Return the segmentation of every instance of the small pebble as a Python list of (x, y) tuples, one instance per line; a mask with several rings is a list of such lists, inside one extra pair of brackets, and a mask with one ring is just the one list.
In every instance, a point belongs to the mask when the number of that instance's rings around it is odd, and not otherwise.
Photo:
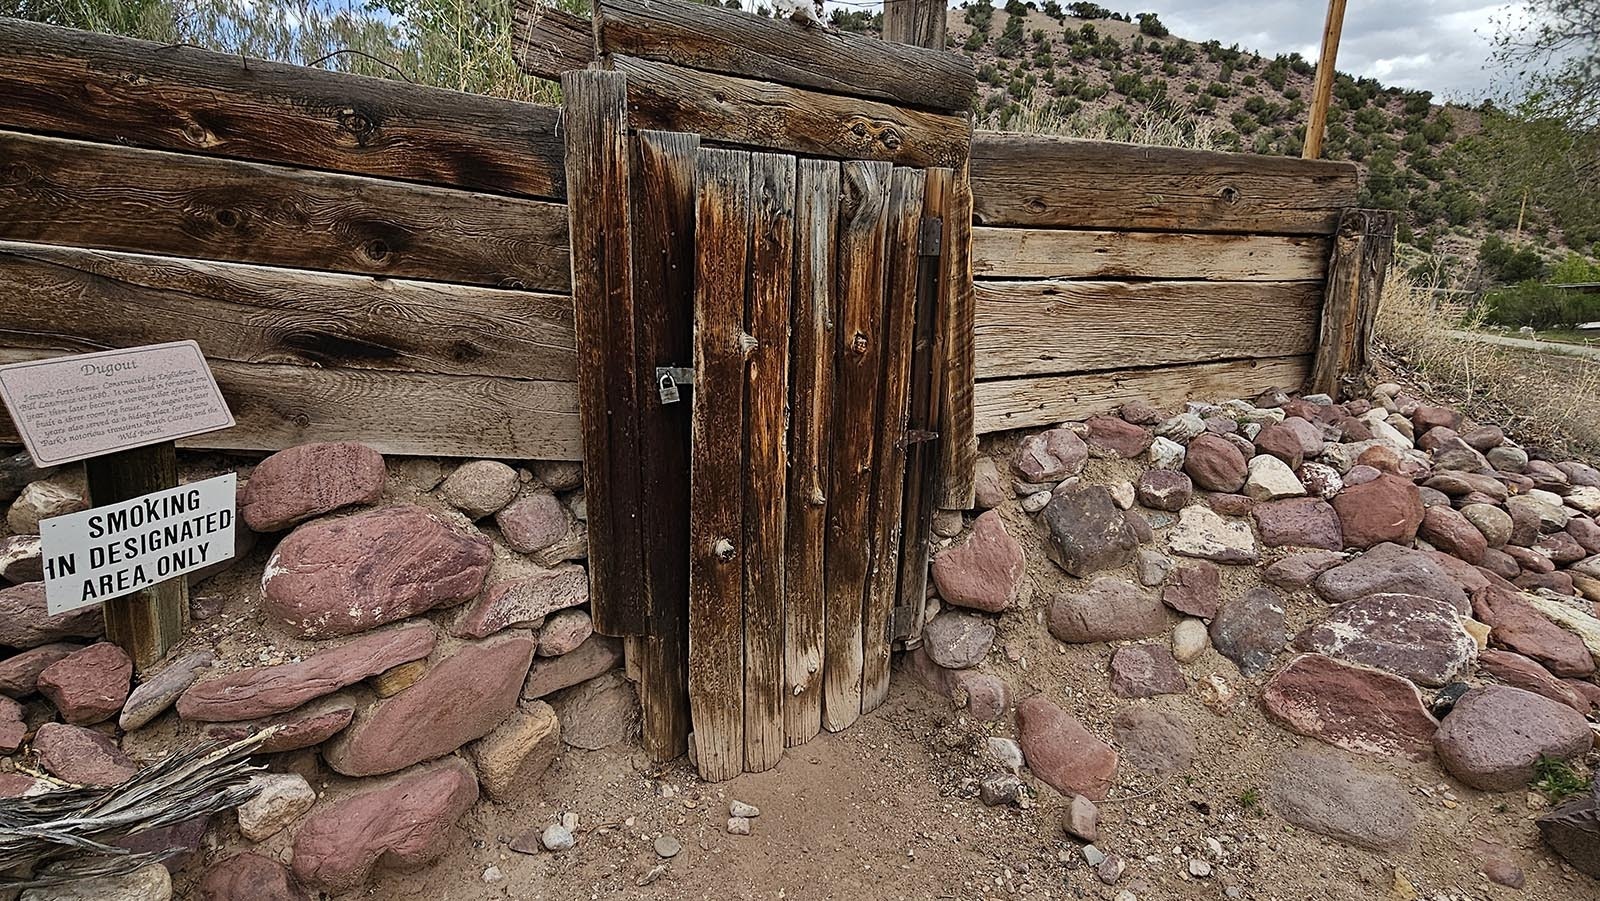
[(1212, 866), (1207, 862), (1200, 859), (1191, 859), (1188, 863), (1188, 871), (1190, 875), (1199, 878), (1204, 878), (1209, 877), (1212, 873)]
[(1092, 844), (1087, 844), (1082, 849), (1082, 853), (1085, 860), (1091, 867), (1097, 867), (1106, 859), (1105, 854)]
[(486, 883), (494, 883), (502, 880), (504, 876), (502, 872), (497, 866), (492, 865), (485, 869), (482, 875), (482, 880)]
[(682, 847), (681, 842), (671, 835), (663, 834), (655, 840), (654, 845), (655, 851), (663, 858), (672, 858), (681, 852)]
[(760, 810), (755, 806), (736, 800), (732, 800), (729, 804), (729, 812), (731, 817), (742, 818), (754, 818), (760, 816)]
[(734, 816), (729, 818), (727, 822), (727, 830), (729, 834), (736, 835), (750, 835), (750, 819), (747, 817)]
[(576, 843), (571, 831), (560, 824), (553, 824), (544, 830), (541, 836), (541, 843), (546, 850), (553, 852), (562, 852), (571, 849)]

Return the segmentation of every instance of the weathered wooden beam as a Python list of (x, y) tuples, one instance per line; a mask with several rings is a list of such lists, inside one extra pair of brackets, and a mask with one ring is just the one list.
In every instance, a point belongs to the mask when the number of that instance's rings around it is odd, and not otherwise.
[(1321, 155), (1328, 110), (1331, 103), (1333, 86), (1337, 74), (1336, 64), (1347, 0), (1329, 0), (1321, 41), (1320, 53), (1316, 70), (1302, 153), (1304, 159), (1318, 159)]
[[(627, 55), (704, 71), (902, 105), (944, 111), (969, 110), (976, 95), (976, 79), (972, 61), (963, 54), (944, 52), (942, 39), (937, 45), (905, 46), (795, 21), (773, 19), (704, 4), (671, 0), (602, 0), (597, 4), (602, 52)], [(531, 5), (532, 0), (519, 0), (519, 6)]]
[(555, 8), (547, 3), (533, 0), (518, 0), (513, 7), (513, 19), (515, 26), (515, 46), (513, 52), (520, 67), (530, 74), (557, 81), (565, 71), (587, 68), (600, 55), (596, 47), (594, 23), (590, 17), (574, 15)]
[(650, 624), (646, 634), (635, 639), (640, 665), (639, 693), (643, 716), (642, 733), (645, 747), (656, 761), (670, 760), (685, 752), (689, 723), (688, 689), (689, 507), (689, 403), (660, 404), (654, 377), (655, 368), (686, 366), (693, 358), (695, 170), (700, 143), (696, 135), (644, 131), (635, 137), (632, 173), (633, 276), (635, 291), (635, 336), (641, 409), (641, 490), (648, 501), (641, 512)]
[(1322, 302), (1322, 285), (1317, 282), (1243, 282), (981, 281), (976, 284), (975, 337), (978, 379), (1079, 372), (1257, 357), (1286, 356), (1310, 352), (1316, 344), (1316, 314)]
[(880, 393), (886, 250), (892, 168), (888, 163), (852, 161), (841, 166), (842, 193), (838, 243), (834, 431), (832, 454), (826, 583), (826, 624), (823, 727), (837, 732), (855, 722), (861, 714), (863, 661), (863, 605), (871, 562), (871, 503)]
[(879, 101), (833, 95), (813, 90), (718, 74), (620, 54), (610, 57), (614, 69), (629, 76), (630, 121), (635, 127), (696, 132), (705, 139), (752, 148), (835, 158), (884, 160), (905, 166), (954, 165), (967, 157), (970, 132), (966, 117), (893, 106)]
[(515, 288), (568, 291), (570, 276), (565, 204), (253, 163), (0, 131), (0, 159), (6, 159), (8, 177), (0, 182), (0, 239), (101, 248), (206, 259)]
[(246, 363), (264, 362), (389, 371), (572, 381), (576, 376), (571, 300), (568, 296), (234, 264), (0, 241), (0, 346), (46, 349), (75, 353), (188, 339), (199, 340), (209, 358)]
[(1357, 169), (1353, 164), (1311, 161), (1242, 153), (1222, 153), (1040, 136), (980, 133), (972, 137), (971, 174), (976, 220), (981, 225), (1289, 234), (1333, 234), (1343, 210), (1353, 205), (1357, 192)]
[(883, 40), (942, 50), (946, 47), (947, 38), (949, 3), (945, 0), (884, 0), (883, 11)]
[(626, 78), (614, 72), (574, 71), (562, 75), (567, 184), (582, 202), (569, 205), (578, 384), (584, 443), (584, 481), (588, 507), (590, 599), (595, 631), (615, 636), (644, 634), (650, 613), (641, 575), (643, 568), (641, 506), (639, 378), (636, 371), (629, 201), (629, 152), (626, 123)]
[(697, 167), (695, 305), (695, 396), (692, 414), (689, 683), (696, 758), (701, 777), (714, 782), (734, 777), (744, 770), (744, 618), (742, 593), (744, 440), (746, 431), (743, 399), (748, 342), (744, 322), (752, 211), (750, 154), (738, 151), (701, 150)]
[(935, 376), (940, 382), (937, 504), (945, 509), (970, 509), (974, 502), (974, 486), (978, 447), (974, 416), (974, 383), (976, 379), (974, 285), (972, 268), (973, 196), (967, 165), (956, 168), (945, 210), (941, 246), (939, 338), (943, 343)]
[(1331, 241), (1323, 237), (1244, 235), (1204, 233), (980, 227), (972, 231), (973, 276), (982, 279), (1194, 279), (1212, 281), (1275, 281), (1320, 280), (1325, 277)]
[(1311, 390), (1336, 396), (1343, 381), (1356, 375), (1366, 367), (1376, 309), (1393, 252), (1395, 214), (1391, 211), (1354, 209), (1346, 212), (1334, 241), (1324, 296), (1322, 300), (1315, 359), (1310, 380)]
[(784, 611), (789, 342), (789, 320), (794, 288), (794, 244), (796, 193), (796, 159), (790, 155), (759, 153), (752, 155), (750, 269), (745, 314), (746, 330), (753, 340), (746, 371), (746, 440), (744, 497), (744, 713), (745, 770), (758, 773), (777, 765), (785, 748), (783, 710), (785, 616)]
[(165, 45), (0, 18), (0, 116), (0, 127), (129, 145), (277, 163), (515, 195), (560, 198), (565, 195), (559, 113), (555, 108), (207, 51), (184, 45)]
[[(107, 639), (122, 648), (141, 672), (161, 661), (169, 649), (182, 641), (189, 620), (188, 579), (179, 577), (167, 579), (135, 592), (105, 601), (102, 606)], [(96, 507), (129, 500), (179, 485), (175, 444), (169, 441), (91, 458), (84, 462), (90, 501)]]
[(1039, 426), (1113, 411), (1125, 402), (1139, 400), (1161, 408), (1179, 406), (1189, 400), (1250, 396), (1272, 386), (1293, 392), (1305, 386), (1312, 359), (1310, 355), (1062, 375), (1024, 377), (984, 381), (976, 384), (977, 430), (986, 433)]
[(795, 288), (791, 319), (792, 361), (790, 455), (785, 560), (785, 631), (786, 677), (784, 697), (786, 745), (802, 745), (821, 731), (825, 624), (825, 572), (830, 453), (833, 436), (833, 366), (837, 350), (833, 319), (836, 307), (836, 248), (840, 193), (840, 163), (810, 159), (800, 161), (798, 174), (795, 251)]
[[(360, 441), (385, 454), (530, 460), (581, 460), (583, 458), (575, 382), (393, 372), (210, 359), (210, 366), (237, 421), (233, 428), (178, 441), (179, 447), (276, 451), (299, 444), (322, 441)], [(52, 357), (89, 348), (65, 346), (52, 350), (0, 349), (0, 364)], [(20, 443), (9, 416), (0, 409), (0, 443)]]
[(893, 613), (897, 598), (906, 468), (911, 369), (916, 325), (917, 295), (924, 201), (924, 172), (896, 167), (891, 176), (886, 246), (884, 308), (881, 318), (882, 357), (878, 389), (880, 393), (870, 514), (871, 562), (863, 603), (863, 661), (861, 699), (863, 713), (877, 708), (888, 697), (890, 660), (894, 636)]

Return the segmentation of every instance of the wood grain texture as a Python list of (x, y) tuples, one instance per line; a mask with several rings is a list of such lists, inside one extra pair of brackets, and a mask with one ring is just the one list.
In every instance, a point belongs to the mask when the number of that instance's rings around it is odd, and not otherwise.
[(642, 635), (648, 626), (649, 610), (643, 579), (639, 427), (639, 386), (635, 353), (630, 224), (629, 153), (626, 124), (626, 80), (615, 72), (575, 71), (562, 75), (567, 182), (582, 202), (569, 205), (577, 374), (584, 445), (584, 482), (588, 508), (590, 601), (595, 630), (606, 635)]
[(961, 54), (934, 50), (889, 43), (875, 38), (697, 3), (672, 0), (603, 0), (599, 5), (601, 44), (606, 53), (627, 55), (706, 71), (925, 109), (957, 111), (969, 109), (976, 94), (976, 78), (971, 60)]
[(1310, 372), (1310, 355), (1292, 356), (1067, 375), (1026, 377), (986, 381), (976, 384), (976, 425), (980, 434), (1045, 425), (1112, 411), (1127, 401), (1140, 400), (1161, 408), (1177, 407), (1188, 400), (1251, 396), (1273, 386), (1290, 392), (1303, 388)]
[(1366, 367), (1377, 303), (1392, 255), (1395, 217), (1391, 211), (1367, 210), (1348, 210), (1342, 219), (1334, 244), (1321, 312), (1315, 358), (1310, 379), (1310, 390), (1337, 396), (1341, 385), (1354, 377)]
[(744, 314), (752, 218), (750, 154), (741, 151), (701, 150), (697, 166), (695, 311), (695, 395), (692, 417), (689, 685), (697, 764), (702, 778), (720, 782), (744, 771), (744, 661), (742, 587), (744, 408)]
[(974, 486), (978, 447), (974, 418), (973, 386), (976, 379), (974, 285), (972, 267), (973, 197), (967, 164), (955, 169), (943, 222), (939, 327), (943, 347), (935, 377), (940, 379), (938, 486), (936, 496), (940, 508), (970, 510), (974, 502)]
[(885, 0), (883, 7), (883, 40), (928, 48), (945, 49), (947, 42), (947, 19), (949, 6), (946, 0)]
[(871, 497), (878, 423), (885, 285), (885, 260), (892, 167), (888, 163), (855, 161), (842, 164), (838, 257), (834, 429), (828, 513), (829, 542), (825, 588), (827, 629), (825, 646), (823, 727), (837, 732), (855, 722), (861, 714), (863, 658), (863, 604), (871, 562)]
[(824, 584), (827, 542), (827, 509), (833, 405), (834, 327), (837, 228), (840, 192), (840, 163), (810, 159), (799, 162), (797, 193), (795, 253), (795, 285), (791, 319), (792, 355), (790, 454), (785, 559), (785, 733), (787, 746), (803, 745), (821, 729), (825, 620)]
[(978, 379), (1055, 374), (1255, 357), (1285, 356), (1309, 352), (1315, 347), (1317, 313), (1322, 299), (1319, 282), (1147, 282), (1047, 281), (1043, 282), (977, 282), (975, 338)]
[(618, 54), (610, 59), (615, 70), (628, 76), (631, 121), (634, 127), (696, 132), (706, 139), (753, 148), (827, 157), (885, 160), (908, 166), (951, 165), (967, 157), (970, 130), (966, 117), (893, 106), (877, 101), (826, 94), (810, 90), (697, 70)]
[(784, 750), (783, 704), (785, 615), (784, 610), (789, 341), (789, 319), (794, 287), (794, 256), (796, 159), (788, 155), (752, 153), (750, 268), (745, 315), (746, 331), (755, 340), (746, 367), (743, 591), (744, 595), (744, 714), (745, 770), (758, 773), (776, 766)]
[(1233, 281), (1272, 281), (1319, 280), (1325, 277), (1330, 240), (1320, 237), (1238, 235), (1179, 232), (1150, 232), (980, 227), (972, 231), (972, 270), (976, 278), (1063, 279), (1187, 279)]
[(0, 127), (144, 147), (198, 153), (509, 194), (560, 199), (565, 196), (559, 114), (555, 108), (261, 60), (4, 19), (0, 23), (0, 111)]
[[(179, 441), (179, 447), (274, 451), (300, 444), (324, 441), (361, 441), (384, 454), (488, 458), (514, 460), (581, 460), (583, 452), (578, 420), (576, 384), (569, 381), (558, 382), (487, 377), (403, 373), (291, 365), (251, 364), (213, 359), (209, 362), (237, 423), (235, 427)], [(45, 358), (78, 351), (72, 346), (46, 350), (0, 349), (0, 364)], [(17, 433), (8, 416), (0, 409), (0, 443), (18, 443)]]
[(893, 637), (896, 642), (922, 634), (926, 611), (926, 591), (931, 551), (931, 522), (938, 501), (940, 442), (944, 439), (937, 432), (943, 384), (940, 376), (948, 348), (940, 328), (943, 307), (950, 302), (951, 281), (943, 277), (943, 235), (954, 189), (955, 173), (948, 168), (933, 168), (925, 172), (923, 217), (939, 221), (940, 252), (930, 255), (929, 248), (922, 248), (918, 261), (908, 431), (934, 435), (933, 439), (910, 444), (907, 450), (901, 545), (895, 604), (897, 616), (905, 616), (911, 625), (896, 630)]
[[(141, 674), (162, 661), (169, 649), (181, 642), (190, 619), (188, 583), (187, 578), (170, 578), (133, 593), (105, 601), (102, 605), (107, 640), (123, 648)], [(83, 461), (90, 501), (96, 507), (127, 501), (153, 492), (176, 487), (179, 483), (175, 445), (170, 441), (94, 457)]]
[(656, 366), (687, 366), (693, 357), (695, 169), (699, 146), (698, 136), (644, 131), (634, 139), (632, 233), (634, 242), (635, 336), (641, 406), (641, 491), (650, 502), (643, 506), (643, 545), (650, 620), (648, 634), (636, 640), (640, 665), (639, 693), (643, 717), (642, 734), (646, 750), (659, 762), (673, 759), (685, 752), (689, 723), (687, 657), (689, 571), (689, 422), (692, 399), (674, 404), (658, 403), (654, 375)]
[(570, 278), (565, 205), (561, 204), (224, 159), (0, 132), (0, 158), (6, 161), (5, 177), (0, 179), (0, 238), (228, 261), (515, 288), (568, 291)]
[(517, 0), (512, 11), (515, 28), (513, 52), (520, 67), (531, 74), (556, 81), (566, 71), (586, 68), (599, 56), (595, 42), (594, 23), (589, 16), (579, 16), (554, 8), (546, 3), (529, 0)]
[(1242, 153), (1222, 153), (1040, 136), (980, 133), (972, 138), (971, 175), (976, 222), (990, 226), (1057, 227), (1332, 235), (1342, 210), (1355, 204), (1358, 168), (1350, 163), (1317, 162)]
[(893, 635), (892, 618), (897, 598), (905, 484), (911, 367), (916, 323), (921, 219), (924, 206), (924, 172), (898, 167), (892, 172), (889, 202), (885, 293), (881, 332), (883, 341), (872, 497), (870, 507), (871, 561), (863, 603), (863, 657), (861, 703), (863, 713), (876, 709), (888, 696)]
[(187, 339), (198, 339), (209, 358), (248, 363), (281, 363), (388, 371), (571, 381), (576, 377), (570, 298), (565, 296), (220, 263), (0, 241), (0, 346), (59, 349), (75, 353)]

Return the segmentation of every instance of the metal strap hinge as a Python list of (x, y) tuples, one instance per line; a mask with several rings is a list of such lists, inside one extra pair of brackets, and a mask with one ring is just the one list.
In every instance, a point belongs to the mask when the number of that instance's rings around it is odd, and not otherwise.
[(680, 390), (693, 387), (695, 380), (695, 369), (688, 367), (656, 367), (655, 378), (661, 403), (664, 405), (676, 403), (681, 399)]
[(942, 217), (924, 217), (920, 219), (918, 252), (920, 256), (939, 256), (942, 251)]

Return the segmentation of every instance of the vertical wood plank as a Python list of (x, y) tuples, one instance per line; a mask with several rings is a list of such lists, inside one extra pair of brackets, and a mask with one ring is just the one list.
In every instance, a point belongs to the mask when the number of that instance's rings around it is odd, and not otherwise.
[(970, 252), (971, 248), (973, 198), (968, 164), (956, 168), (942, 239), (942, 278), (949, 283), (942, 294), (949, 299), (939, 318), (946, 349), (940, 373), (942, 401), (939, 419), (940, 447), (938, 504), (945, 509), (972, 509), (977, 448), (974, 411), (975, 355), (975, 306)]
[(596, 631), (609, 635), (641, 634), (647, 628), (648, 610), (643, 578), (639, 457), (639, 413), (634, 344), (629, 225), (629, 151), (626, 134), (626, 77), (618, 73), (588, 70), (562, 74), (567, 182), (579, 202), (568, 205), (584, 476), (588, 510), (591, 610)]
[(832, 439), (836, 233), (839, 214), (840, 165), (834, 161), (802, 160), (799, 165), (797, 192), (794, 289), (792, 308), (792, 366), (791, 441), (785, 559), (785, 626), (786, 690), (784, 694), (786, 744), (794, 747), (812, 739), (821, 729), (825, 618), (824, 579), (826, 555), (828, 474)]
[(750, 153), (702, 149), (697, 160), (696, 214), (695, 349), (696, 384), (691, 420), (689, 691), (698, 767), (703, 778), (718, 782), (740, 774), (744, 765), (743, 700), (742, 510), (744, 419), (744, 314), (752, 211), (750, 193)]
[(877, 708), (888, 695), (893, 615), (898, 586), (903, 500), (906, 472), (906, 447), (910, 373), (916, 313), (920, 231), (924, 202), (924, 174), (920, 169), (896, 168), (892, 174), (888, 216), (885, 305), (881, 320), (883, 342), (879, 408), (871, 507), (871, 562), (863, 606), (863, 712)]
[[(140, 672), (161, 661), (169, 649), (182, 640), (189, 621), (188, 580), (182, 576), (165, 580), (140, 591), (104, 602), (103, 607), (106, 637), (127, 652)], [(178, 476), (175, 444), (169, 441), (92, 458), (85, 461), (86, 478), (91, 502), (94, 506), (105, 506), (178, 486)]]
[(689, 600), (689, 438), (690, 402), (660, 404), (654, 377), (656, 366), (685, 366), (693, 360), (695, 171), (700, 142), (697, 135), (646, 131), (635, 136), (632, 168), (635, 314), (638, 389), (641, 402), (640, 456), (643, 525), (644, 561), (649, 607), (649, 632), (636, 640), (643, 744), (654, 760), (667, 761), (685, 753), (689, 722), (687, 661)]
[(939, 442), (937, 417), (942, 397), (942, 381), (934, 376), (943, 369), (944, 342), (938, 319), (948, 301), (949, 280), (940, 278), (944, 228), (955, 173), (946, 167), (926, 170), (923, 214), (926, 220), (937, 220), (940, 238), (939, 248), (922, 247), (918, 261), (916, 326), (914, 331), (908, 433), (932, 438), (909, 444), (907, 453), (905, 497), (902, 520), (902, 542), (896, 602), (896, 626), (904, 616), (907, 624), (893, 636), (896, 641), (920, 634), (924, 623), (932, 515), (937, 505)]
[(946, 47), (948, 4), (947, 0), (883, 0), (883, 40), (942, 50)]
[(1391, 211), (1352, 209), (1342, 215), (1332, 248), (1317, 344), (1308, 391), (1337, 396), (1342, 382), (1365, 369), (1378, 300), (1388, 267), (1392, 259), (1395, 219)]
[(1393, 210), (1364, 210), (1367, 219), (1361, 265), (1362, 277), (1357, 299), (1357, 326), (1354, 355), (1347, 365), (1347, 373), (1354, 375), (1364, 372), (1368, 368), (1377, 312), (1387, 274), (1393, 260), (1397, 215)]
[(842, 164), (839, 237), (834, 426), (828, 512), (829, 544), (825, 585), (827, 623), (823, 727), (836, 732), (857, 721), (861, 712), (863, 632), (863, 603), (870, 562), (870, 510), (882, 345), (880, 317), (884, 307), (884, 264), (891, 166), (884, 162), (850, 161)]
[(784, 749), (783, 710), (784, 657), (785, 509), (787, 469), (787, 386), (790, 306), (793, 287), (793, 253), (796, 159), (789, 155), (758, 153), (752, 155), (750, 273), (745, 315), (746, 329), (754, 340), (747, 367), (743, 569), (744, 583), (745, 770), (758, 773), (777, 765)]

